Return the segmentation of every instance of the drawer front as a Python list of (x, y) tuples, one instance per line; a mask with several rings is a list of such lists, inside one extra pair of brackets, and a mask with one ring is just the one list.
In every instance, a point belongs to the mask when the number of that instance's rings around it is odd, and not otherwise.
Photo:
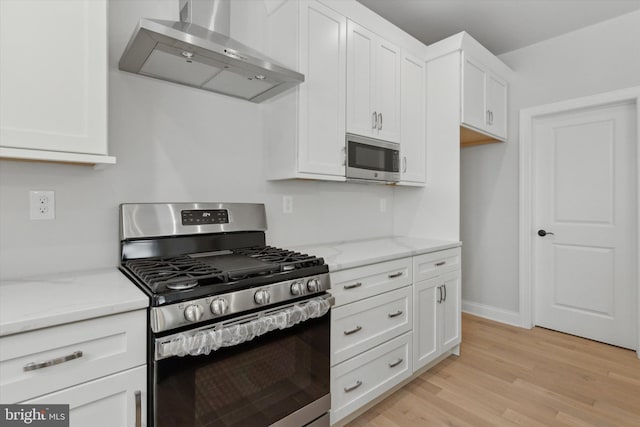
[(416, 282), (435, 277), (441, 274), (460, 269), (461, 267), (461, 248), (455, 248), (416, 256), (413, 259), (414, 281)]
[(331, 373), (331, 423), (333, 424), (411, 376), (412, 372), (412, 366), (410, 356), (412, 352), (412, 334), (409, 332), (332, 368)]
[(331, 327), (331, 365), (335, 365), (388, 340), (412, 329), (412, 287), (408, 286), (403, 288), (339, 307), (332, 310)]
[(3, 403), (13, 403), (32, 398), (103, 376), (145, 364), (146, 360), (146, 310), (138, 310), (130, 312), (73, 323), (0, 338), (0, 386)]
[(412, 283), (412, 258), (403, 258), (397, 260), (389, 261), (351, 269), (339, 271), (331, 274), (332, 287), (331, 292), (334, 296), (336, 300), (336, 306), (340, 306), (346, 304), (396, 289), (408, 285)]
[[(69, 427), (114, 427), (118, 426), (127, 427), (137, 427), (141, 425), (146, 425), (146, 402), (147, 398), (146, 385), (147, 370), (145, 365), (135, 368), (39, 397), (22, 403), (35, 405), (58, 404), (69, 404)], [(140, 424), (135, 424), (139, 414)]]

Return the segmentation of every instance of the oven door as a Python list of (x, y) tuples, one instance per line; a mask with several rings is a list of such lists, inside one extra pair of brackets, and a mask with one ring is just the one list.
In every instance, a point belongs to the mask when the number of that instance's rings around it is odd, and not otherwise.
[[(308, 302), (280, 307), (254, 315), (155, 340), (153, 410), (154, 426), (278, 426), (329, 425), (326, 414), (330, 408), (330, 320), (327, 307), (323, 313), (306, 307), (308, 316), (296, 317)], [(331, 301), (327, 297), (314, 299), (318, 301)], [(326, 424), (317, 424), (319, 417)], [(291, 314), (292, 307), (299, 312)]]

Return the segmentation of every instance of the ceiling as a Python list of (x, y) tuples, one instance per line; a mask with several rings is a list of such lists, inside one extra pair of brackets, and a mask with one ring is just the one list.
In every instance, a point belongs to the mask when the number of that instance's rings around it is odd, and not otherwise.
[(493, 53), (497, 55), (526, 46), (640, 9), (640, 0), (358, 0), (359, 2), (421, 41), (428, 45), (464, 30)]

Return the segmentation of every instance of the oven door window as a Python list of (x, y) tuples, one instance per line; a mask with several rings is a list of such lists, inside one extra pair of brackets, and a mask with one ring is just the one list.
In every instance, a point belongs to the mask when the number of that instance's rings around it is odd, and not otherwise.
[(233, 347), (222, 348), (208, 355), (177, 357), (157, 361), (154, 366), (156, 382), (155, 395), (155, 426), (268, 426), (329, 393), (330, 389), (330, 359), (329, 316), (325, 315), (284, 330), (273, 331), (255, 339)]

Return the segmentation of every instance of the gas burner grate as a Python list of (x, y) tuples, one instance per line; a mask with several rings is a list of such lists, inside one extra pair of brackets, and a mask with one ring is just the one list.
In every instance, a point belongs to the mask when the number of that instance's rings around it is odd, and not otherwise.
[(238, 249), (234, 250), (234, 253), (258, 259), (264, 262), (272, 263), (278, 265), (280, 271), (289, 271), (297, 269), (316, 266), (324, 264), (324, 259), (302, 253), (270, 246), (261, 246), (259, 247), (253, 247)]
[(188, 257), (183, 257), (139, 259), (126, 261), (123, 265), (127, 268), (139, 278), (155, 292), (159, 291), (165, 288), (171, 290), (183, 290), (193, 288), (204, 282), (209, 283), (223, 283), (228, 281), (227, 275), (221, 270)]

